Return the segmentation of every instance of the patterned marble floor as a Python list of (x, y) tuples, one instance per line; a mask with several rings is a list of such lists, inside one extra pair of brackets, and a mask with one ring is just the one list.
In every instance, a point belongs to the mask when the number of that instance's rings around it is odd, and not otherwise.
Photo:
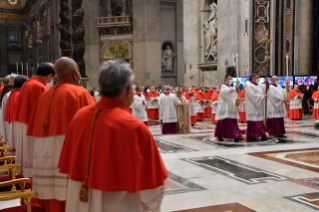
[[(162, 207), (162, 211), (168, 212), (172, 211), (199, 212), (213, 211), (220, 212), (244, 212), (248, 211), (267, 212), (302, 212), (319, 211), (319, 132), (313, 129), (314, 120), (307, 118), (301, 121), (295, 121), (285, 120), (287, 139), (272, 138), (265, 142), (258, 141), (254, 142), (246, 142), (234, 143), (232, 139), (224, 142), (218, 142), (214, 136), (215, 125), (205, 122), (200, 122), (194, 127), (189, 134), (169, 135), (162, 135), (160, 125), (154, 123), (149, 127), (157, 143), (165, 164), (170, 174), (170, 178), (166, 184), (166, 191)], [(247, 124), (239, 124), (239, 128), (244, 131), (247, 129)]]
[[(287, 135), (286, 139), (271, 138), (267, 141), (246, 142), (234, 143), (231, 139), (224, 142), (218, 142), (214, 136), (215, 125), (207, 122), (198, 122), (189, 134), (167, 135), (162, 135), (159, 122), (152, 122), (149, 128), (156, 140), (159, 149), (170, 176), (165, 185), (165, 195), (162, 206), (162, 211), (167, 212), (175, 211), (194, 212), (284, 212), (304, 212), (319, 211), (319, 132), (313, 129), (314, 120), (307, 118), (301, 121), (295, 121), (285, 120)], [(0, 202), (0, 209), (19, 205), (19, 201)], [(247, 124), (239, 124), (239, 128), (243, 131), (247, 129)]]

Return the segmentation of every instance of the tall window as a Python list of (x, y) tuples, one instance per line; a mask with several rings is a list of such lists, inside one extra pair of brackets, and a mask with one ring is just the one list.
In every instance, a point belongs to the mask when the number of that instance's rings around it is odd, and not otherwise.
[(18, 29), (13, 28), (9, 29), (9, 43), (20, 43), (20, 30)]

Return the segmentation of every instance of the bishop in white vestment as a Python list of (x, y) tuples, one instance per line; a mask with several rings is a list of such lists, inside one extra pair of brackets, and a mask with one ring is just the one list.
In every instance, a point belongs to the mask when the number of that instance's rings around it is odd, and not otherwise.
[[(217, 124), (215, 131), (215, 137), (218, 137), (219, 141), (223, 141), (223, 138), (228, 138), (235, 139), (235, 143), (243, 139), (238, 127), (238, 120), (239, 116), (237, 110), (237, 108), (235, 104), (237, 97), (236, 89), (231, 86), (233, 82), (231, 75), (226, 75), (225, 79), (225, 83), (221, 86), (219, 94), (219, 100), (217, 108), (216, 116)], [(235, 86), (238, 88), (238, 85)]]
[(182, 105), (181, 102), (175, 94), (170, 93), (170, 89), (168, 85), (167, 87), (166, 85), (164, 94), (161, 94), (160, 98), (159, 99), (160, 115), (160, 119), (162, 123), (162, 134), (176, 134), (177, 132), (177, 120), (178, 122), (177, 116), (176, 107)]
[(272, 83), (269, 88), (268, 92), (267, 107), (267, 130), (268, 134), (274, 136), (282, 138), (286, 138), (285, 133), (284, 117), (286, 116), (286, 106), (285, 108), (286, 98), (287, 94), (286, 89), (281, 88), (279, 84), (279, 79), (277, 76), (273, 76), (272, 79)]
[(259, 81), (260, 76), (258, 74), (254, 73), (251, 77), (251, 83), (246, 86), (245, 91), (246, 91), (245, 96), (246, 115), (247, 125), (247, 138), (252, 140), (261, 137), (263, 142), (264, 141), (268, 139), (267, 138), (265, 132), (264, 122), (263, 122), (265, 118), (265, 101), (267, 97), (266, 90), (266, 85), (260, 84)]
[(133, 115), (142, 121), (147, 125), (148, 119), (146, 111), (147, 103), (145, 96), (144, 97), (143, 92), (138, 86), (136, 89), (137, 94), (134, 97), (134, 102), (132, 107), (133, 111)]

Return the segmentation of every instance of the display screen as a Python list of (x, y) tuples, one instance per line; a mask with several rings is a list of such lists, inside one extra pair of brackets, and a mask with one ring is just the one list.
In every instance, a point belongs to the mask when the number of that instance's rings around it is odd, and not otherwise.
[(300, 86), (316, 86), (318, 84), (317, 79), (319, 77), (315, 76), (295, 76), (295, 83), (299, 85)]
[[(279, 85), (282, 87), (286, 87), (287, 76), (283, 76), (279, 77)], [(289, 82), (289, 86), (291, 86), (292, 88), (294, 81), (293, 80), (293, 76), (289, 76), (288, 80)]]
[[(250, 83), (250, 77), (239, 77), (239, 85), (240, 89), (243, 89), (245, 86), (246, 85)], [(237, 82), (237, 78), (233, 78), (233, 87), (235, 87)]]
[[(260, 83), (265, 84), (265, 81), (266, 77), (260, 77)], [(268, 83), (271, 84), (272, 83), (271, 78), (272, 77), (268, 77)]]

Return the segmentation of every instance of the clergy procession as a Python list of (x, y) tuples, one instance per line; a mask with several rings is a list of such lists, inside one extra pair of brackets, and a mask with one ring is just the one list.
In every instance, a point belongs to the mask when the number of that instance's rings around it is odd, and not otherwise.
[[(266, 82), (271, 81), (271, 84), (260, 82), (261, 76), (255, 73), (250, 76), (250, 82), (240, 91), (239, 82), (234, 80), (232, 75), (226, 74), (224, 83), (215, 87), (202, 87), (195, 85), (188, 88), (181, 84), (175, 88), (170, 85), (153, 85), (145, 87), (134, 82), (134, 75), (129, 64), (121, 60), (110, 60), (102, 64), (99, 71), (99, 94), (92, 95), (88, 90), (80, 86), (81, 77), (77, 63), (72, 58), (62, 57), (55, 63), (42, 63), (37, 70), (35, 75), (29, 79), (25, 76), (12, 74), (4, 78), (4, 84), (0, 89), (1, 96), (0, 131), (3, 140), (0, 149), (3, 153), (1, 160), (11, 170), (7, 180), (16, 180), (16, 184), (21, 184), (31, 192), (29, 198), (23, 203), (28, 211), (62, 212), (143, 211), (160, 211), (168, 175), (157, 145), (149, 128), (157, 124), (161, 126), (161, 135), (186, 134), (190, 133), (201, 123), (208, 123), (215, 128), (214, 134), (215, 142), (264, 142), (274, 137), (286, 139), (285, 118), (288, 114), (290, 120), (302, 120), (302, 115), (304, 94), (300, 91), (297, 83), (288, 93), (286, 88), (281, 87), (278, 76), (266, 77)], [(314, 101), (313, 118), (319, 118), (319, 91), (307, 95)], [(243, 123), (247, 123), (247, 129), (242, 129)], [(6, 186), (7, 191), (17, 189)], [(287, 104), (289, 108), (286, 112)]]

